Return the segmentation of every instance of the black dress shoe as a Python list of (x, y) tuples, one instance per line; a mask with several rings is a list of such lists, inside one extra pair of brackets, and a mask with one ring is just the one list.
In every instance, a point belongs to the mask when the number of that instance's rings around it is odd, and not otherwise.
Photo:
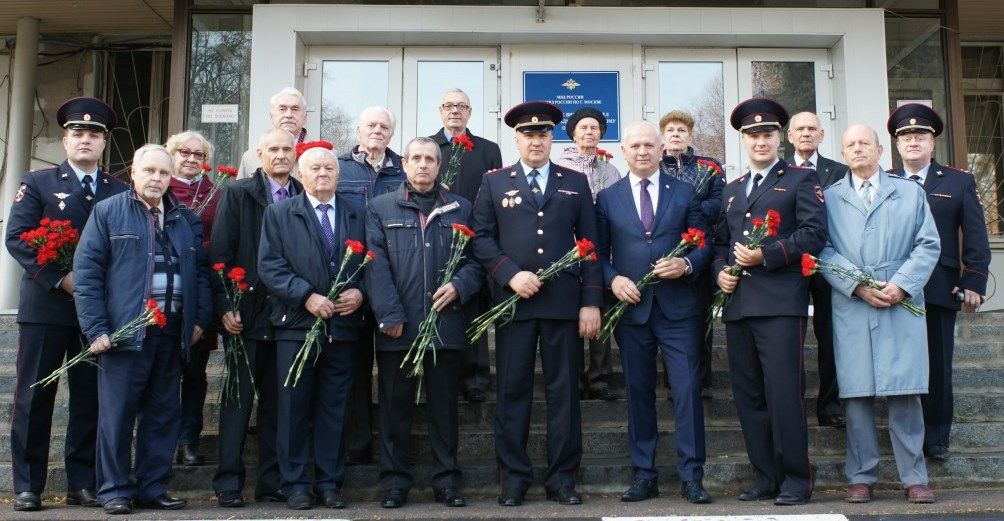
[(191, 445), (179, 445), (176, 454), (176, 463), (186, 466), (197, 466), (204, 465), (206, 461), (204, 457), (200, 455), (195, 447)]
[(295, 492), (288, 496), (286, 503), (287, 509), (298, 510), (308, 510), (312, 508), (313, 502), (312, 498), (308, 493), (302, 492)]
[(704, 488), (700, 480), (682, 482), (681, 487), (681, 493), (683, 497), (692, 503), (697, 504), (702, 504), (711, 503), (712, 499), (709, 493)]
[(592, 389), (590, 392), (592, 399), (596, 399), (606, 401), (612, 401), (618, 399), (618, 396), (608, 387), (599, 387), (601, 388)]
[(71, 491), (67, 492), (65, 503), (68, 505), (75, 505), (87, 507), (98, 507), (102, 506), (94, 491), (87, 489), (82, 489), (77, 491)]
[(464, 391), (463, 393), (465, 400), (471, 403), (483, 403), (487, 401), (487, 394), (484, 389), (476, 388), (472, 388)]
[(831, 414), (833, 415), (819, 416), (818, 419), (818, 425), (824, 427), (829, 427), (842, 428), (846, 426), (846, 417), (841, 413)]
[(642, 479), (640, 478), (635, 480), (632, 486), (620, 496), (621, 501), (628, 502), (637, 502), (657, 497), (660, 495), (657, 479)]
[(739, 500), (744, 501), (755, 501), (775, 499), (779, 495), (779, 491), (776, 489), (768, 490), (764, 490), (754, 487), (741, 493), (738, 497)]
[(453, 487), (449, 487), (444, 489), (436, 489), (434, 492), (435, 501), (449, 507), (462, 507), (466, 506), (465, 498), (461, 495), (457, 489)]
[(547, 499), (563, 505), (578, 505), (582, 504), (582, 499), (580, 494), (571, 487), (565, 486), (555, 490), (547, 491), (546, 495)]
[(346, 465), (352, 466), (372, 463), (373, 460), (370, 451), (354, 451), (346, 453)]
[(949, 456), (949, 452), (947, 448), (942, 446), (928, 446), (930, 447), (925, 447), (924, 451), (925, 455), (929, 458), (940, 462), (944, 462), (948, 460)]
[(228, 508), (239, 508), (245, 506), (245, 502), (241, 493), (237, 491), (224, 491), (217, 494), (219, 507)]
[(407, 497), (407, 492), (402, 489), (395, 488), (386, 490), (383, 500), (380, 505), (384, 508), (400, 508), (406, 503)]
[(120, 497), (107, 501), (103, 506), (105, 513), (111, 515), (124, 515), (131, 514), (133, 510), (133, 504), (131, 499), (124, 497)]
[(323, 492), (322, 496), (323, 504), (326, 508), (339, 509), (345, 509), (347, 504), (339, 489), (330, 489)]
[(141, 506), (145, 508), (164, 510), (176, 510), (184, 508), (187, 504), (187, 500), (169, 497), (167, 494), (162, 494), (153, 499), (142, 502)]
[(16, 495), (14, 503), (14, 509), (18, 511), (37, 511), (41, 509), (41, 501), (39, 495), (32, 492), (22, 492)]
[(522, 505), (524, 501), (524, 492), (518, 489), (502, 489), (498, 498), (498, 505), (505, 507), (513, 507)]
[(803, 494), (791, 492), (781, 492), (774, 500), (774, 504), (784, 506), (805, 505), (809, 500), (810, 496), (807, 494)]
[(260, 503), (279, 502), (287, 502), (287, 497), (280, 491), (272, 491), (274, 492), (255, 493), (255, 501)]

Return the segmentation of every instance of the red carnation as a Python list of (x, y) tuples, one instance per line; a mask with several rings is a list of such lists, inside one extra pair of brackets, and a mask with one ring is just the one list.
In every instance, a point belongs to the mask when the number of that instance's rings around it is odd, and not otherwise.
[(598, 256), (596, 252), (594, 251), (589, 255), (588, 259), (589, 261), (594, 262), (598, 261)]
[(213, 271), (215, 271), (219, 273), (222, 273), (225, 269), (225, 263), (220, 262), (219, 263), (215, 263), (212, 267)]
[(367, 250), (366, 255), (367, 262), (371, 262), (376, 260), (376, 254), (372, 251), (368, 251)]
[(236, 284), (237, 289), (241, 292), (245, 292), (248, 291), (249, 287), (250, 287), (248, 283), (243, 281), (241, 281)]
[(460, 223), (453, 223), (452, 228), (457, 232), (461, 233), (470, 238), (472, 238), (475, 236), (475, 232), (472, 229), (465, 225)]
[(762, 218), (756, 217), (752, 219), (752, 223), (754, 227), (755, 228), (759, 228), (763, 226), (764, 222)]
[(212, 166), (207, 163), (200, 163), (200, 170), (203, 172), (208, 172), (212, 170)]
[(346, 247), (350, 250), (352, 254), (356, 255), (363, 254), (365, 250), (365, 246), (361, 242), (354, 240), (349, 239), (345, 241)]
[(803, 277), (808, 277), (815, 273), (817, 269), (816, 259), (811, 255), (807, 253), (803, 253), (801, 260), (801, 268)]
[(452, 143), (463, 146), (466, 151), (469, 152), (473, 150), (474, 144), (472, 140), (465, 134), (460, 135), (452, 137)]
[(333, 144), (327, 141), (323, 140), (304, 142), (297, 144), (295, 151), (298, 159), (303, 153), (312, 148), (323, 148), (329, 150), (333, 150)]
[(237, 283), (243, 282), (246, 276), (246, 272), (244, 268), (240, 267), (233, 267), (229, 272), (227, 276), (232, 282)]
[(158, 309), (158, 305), (154, 299), (148, 299), (148, 300), (145, 305), (147, 309), (151, 310)]
[(705, 241), (705, 234), (702, 230), (695, 228), (689, 228), (682, 236), (683, 240), (695, 246), (699, 249), (704, 248), (706, 244)]
[(153, 320), (154, 324), (161, 328), (165, 327), (167, 323), (167, 318), (165, 314), (158, 308), (153, 308)]
[(773, 209), (768, 209), (766, 217), (766, 222), (768, 230), (767, 235), (772, 236), (776, 235), (781, 222), (781, 217), (779, 212)]
[(588, 257), (590, 253), (594, 250), (595, 246), (588, 238), (583, 238), (576, 241), (576, 245), (578, 252), (578, 256), (580, 259), (584, 259)]
[(231, 177), (236, 177), (238, 170), (236, 167), (229, 165), (221, 165), (216, 168), (218, 173), (224, 176)]

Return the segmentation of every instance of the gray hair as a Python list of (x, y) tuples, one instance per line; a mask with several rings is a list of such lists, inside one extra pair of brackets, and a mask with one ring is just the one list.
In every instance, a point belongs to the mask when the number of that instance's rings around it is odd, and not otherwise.
[(305, 165), (308, 159), (312, 160), (316, 156), (329, 155), (337, 162), (337, 156), (334, 150), (329, 150), (323, 147), (312, 147), (301, 154), (297, 160), (297, 169), (302, 172), (306, 170)]
[(469, 95), (463, 90), (459, 88), (454, 87), (447, 90), (443, 93), (443, 98), (450, 94), (454, 94), (454, 93), (463, 95), (467, 100), (469, 104), (471, 100)]
[(382, 106), (371, 106), (362, 110), (358, 118), (360, 122), (357, 126), (361, 125), (361, 122), (368, 113), (373, 112), (381, 112), (386, 115), (390, 122), (390, 126), (392, 133), (396, 126), (396, 121), (395, 117), (392, 112), (388, 109)]
[(407, 143), (404, 149), (403, 160), (407, 161), (409, 159), (411, 152), (411, 148), (415, 145), (433, 145), (438, 164), (442, 164), (442, 153), (439, 144), (434, 140), (428, 137), (422, 136), (414, 138)]
[(259, 149), (263, 147), (266, 141), (271, 135), (276, 134), (283, 134), (289, 138), (291, 142), (295, 145), (296, 137), (290, 132), (284, 129), (280, 128), (272, 128), (261, 135), (259, 139), (258, 146)]
[(159, 152), (164, 154), (169, 160), (172, 172), (174, 169), (174, 163), (172, 154), (168, 150), (167, 148), (159, 144), (151, 143), (143, 145), (135, 151), (132, 160), (132, 168), (135, 168), (135, 163), (141, 159), (150, 152)]
[(173, 135), (168, 138), (164, 146), (171, 156), (178, 151), (185, 142), (195, 139), (199, 141), (205, 152), (206, 156), (203, 161), (210, 164), (213, 153), (213, 144), (203, 135), (196, 131), (187, 130)]
[(304, 96), (298, 89), (291, 87), (284, 87), (284, 88), (272, 95), (269, 102), (270, 108), (274, 108), (277, 104), (279, 98), (285, 95), (290, 95), (294, 96), (298, 99), (300, 106), (304, 109), (306, 109), (306, 101)]

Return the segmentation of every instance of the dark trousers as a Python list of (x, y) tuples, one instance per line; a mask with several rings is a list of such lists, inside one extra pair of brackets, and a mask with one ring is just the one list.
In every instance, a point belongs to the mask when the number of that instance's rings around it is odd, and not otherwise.
[(807, 428), (804, 401), (804, 372), (803, 347), (805, 319), (801, 317), (756, 317), (726, 323), (726, 337), (733, 392), (749, 459), (755, 470), (757, 487), (763, 490), (777, 489), (802, 495), (811, 494), (813, 483), (811, 466), (808, 456)]
[[(98, 379), (99, 407), (97, 439), (97, 464), (98, 497), (104, 503), (112, 499), (124, 497), (144, 502), (165, 494), (167, 485), (172, 475), (171, 467), (180, 425), (180, 393), (181, 353), (180, 340), (177, 336), (163, 334), (151, 327), (140, 351), (113, 350), (98, 356), (99, 368)], [(132, 465), (133, 426), (136, 436), (135, 470)]]
[[(609, 381), (613, 371), (612, 362), (611, 341), (600, 341), (596, 339), (591, 339), (584, 342), (589, 354), (587, 363), (583, 363), (581, 373), (581, 388), (591, 391), (596, 391), (605, 388), (609, 388)], [(601, 309), (601, 313), (605, 313), (613, 303), (608, 303)]]
[[(315, 363), (308, 362), (297, 385), (282, 385), (303, 342), (278, 340), (276, 362), (278, 385), (276, 450), (282, 482), (282, 492), (288, 496), (294, 493), (310, 493), (312, 488), (318, 493), (339, 489), (344, 479), (345, 458), (342, 443), (346, 407), (353, 376), (353, 369), (358, 349), (358, 343), (335, 342), (329, 343), (322, 339), (320, 351)], [(307, 476), (307, 466), (312, 447), (314, 458), (314, 481)]]
[[(31, 388), (32, 384), (52, 373), (67, 359), (73, 357), (83, 349), (82, 339), (79, 328), (62, 326), (24, 323), (19, 325), (19, 344), (16, 363), (17, 374), (11, 423), (11, 455), (14, 493), (29, 492), (41, 494), (46, 484), (52, 418), (58, 385)], [(97, 389), (97, 370), (92, 364), (78, 364), (68, 372), (69, 400), (69, 411), (64, 450), (68, 490), (93, 489), (95, 485), (94, 468), (98, 408)]]
[[(700, 332), (698, 348), (699, 364), (700, 387), (710, 389), (713, 384), (713, 374), (712, 359), (714, 330), (707, 327), (707, 317), (714, 299), (714, 293), (718, 288), (716, 278), (712, 276), (710, 267), (700, 273), (695, 282), (697, 292), (702, 328)], [(668, 376), (670, 369), (664, 368)]]
[[(206, 370), (211, 352), (210, 348), (216, 345), (215, 338), (211, 340), (205, 337), (191, 346), (190, 357), (182, 366), (181, 395), (181, 425), (178, 444), (197, 447), (204, 422), (204, 416), (203, 411), (208, 387)], [(216, 336), (216, 331), (207, 331), (206, 335)]]
[(659, 305), (653, 305), (649, 323), (642, 325), (620, 324), (614, 332), (620, 349), (627, 393), (629, 450), (637, 479), (654, 479), (658, 477), (656, 458), (658, 432), (655, 389), (658, 384), (656, 358), (660, 356), (669, 373), (672, 386), (674, 412), (677, 469), (682, 482), (703, 479), (703, 466), (706, 458), (705, 447), (703, 407), (700, 394), (699, 361), (699, 340), (703, 316), (684, 319), (670, 319), (664, 316)]
[[(479, 339), (461, 352), (460, 372), (459, 376), (461, 388), (466, 391), (476, 390), (487, 391), (491, 380), (488, 335), (482, 335)], [(490, 295), (487, 289), (483, 289), (476, 297), (463, 304), (462, 311), (468, 324), (472, 323), (476, 317), (490, 309), (491, 305)]]
[(809, 290), (814, 310), (812, 321), (814, 332), (817, 342), (817, 367), (819, 378), (819, 387), (817, 399), (817, 416), (819, 420), (842, 412), (839, 400), (839, 389), (836, 374), (836, 367), (833, 348), (832, 308), (831, 299), (832, 289), (822, 276), (818, 274), (812, 276), (809, 280)]
[(272, 341), (245, 340), (244, 345), (252, 375), (243, 364), (239, 376), (239, 401), (220, 405), (219, 422), (219, 464), (213, 479), (213, 487), (216, 493), (244, 490), (246, 474), (243, 458), (247, 432), (253, 404), (253, 390), (257, 390), (257, 436), (258, 458), (256, 472), (255, 495), (279, 491), (282, 485), (276, 454), (276, 417), (277, 395), (276, 343)]
[(581, 418), (578, 390), (578, 372), (581, 365), (581, 340), (578, 336), (578, 325), (576, 320), (555, 320), (531, 319), (513, 322), (496, 329), (496, 392), (497, 400), (494, 424), (496, 455), (501, 475), (500, 481), (503, 488), (527, 490), (532, 482), (533, 468), (527, 449), (533, 394), (533, 382), (538, 342), (545, 385), (545, 396), (547, 407), (547, 433), (546, 438), (547, 468), (544, 481), (546, 490), (556, 490), (563, 486), (574, 487), (582, 453)]
[[(399, 488), (409, 490), (415, 482), (409, 463), (409, 441), (413, 420), (418, 379), (408, 375), (412, 367), (410, 362), (401, 368), (406, 351), (378, 351), (376, 355), (378, 367), (379, 409), (381, 461), (380, 485), (385, 489)], [(435, 353), (435, 363), (431, 352), (427, 354), (423, 362), (424, 374), (421, 381), (425, 391), (429, 441), (433, 457), (433, 468), (430, 485), (435, 489), (460, 486), (461, 474), (457, 457), (458, 441), (457, 397), (459, 386), (458, 375), (461, 357), (460, 350), (440, 350)]]
[(954, 344), (954, 333), (957, 311), (939, 306), (930, 304), (925, 307), (928, 341), (929, 363), (929, 393), (921, 396), (923, 408), (925, 428), (924, 448), (938, 447), (949, 448), (949, 441), (954, 411), (953, 387), (952, 380)]
[[(345, 415), (344, 449), (347, 453), (367, 460), (371, 453), (373, 440), (372, 407), (373, 400), (372, 391), (374, 355), (374, 329), (366, 326), (360, 333), (360, 340), (354, 349), (356, 353), (353, 370), (353, 375), (349, 399)], [(370, 318), (366, 323), (373, 324), (374, 320)], [(284, 381), (285, 375), (280, 381)]]

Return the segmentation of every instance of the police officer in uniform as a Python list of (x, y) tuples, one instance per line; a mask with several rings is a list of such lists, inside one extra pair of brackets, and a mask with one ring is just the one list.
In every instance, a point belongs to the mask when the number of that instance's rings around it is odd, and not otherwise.
[(504, 117), (506, 124), (515, 130), (520, 162), (485, 174), (474, 207), (474, 256), (488, 271), (495, 303), (516, 292), (520, 297), (512, 322), (496, 328), (497, 402), (495, 421), (495, 443), (502, 490), (497, 502), (503, 506), (520, 506), (534, 474), (527, 449), (533, 390), (532, 384), (537, 348), (539, 343), (547, 398), (547, 445), (548, 465), (544, 481), (548, 499), (567, 505), (581, 504), (581, 495), (574, 489), (582, 452), (578, 380), (583, 338), (593, 338), (598, 333), (602, 298), (601, 273), (598, 264), (585, 262), (542, 284), (535, 273), (562, 257), (580, 238), (596, 239), (597, 225), (588, 181), (585, 175), (549, 162), (553, 128), (564, 116), (553, 104), (533, 101), (514, 106)]
[(889, 172), (915, 180), (923, 185), (941, 240), (941, 256), (924, 290), (928, 340), (930, 378), (928, 394), (922, 396), (925, 426), (924, 454), (931, 458), (943, 461), (948, 457), (949, 439), (953, 415), (952, 364), (956, 315), (961, 306), (964, 311), (974, 312), (985, 300), (987, 277), (991, 256), (982, 205), (978, 195), (974, 176), (966, 172), (938, 164), (932, 160), (936, 138), (944, 129), (943, 121), (934, 110), (922, 104), (906, 104), (893, 111), (887, 123), (887, 128), (894, 140), (905, 165)]
[[(813, 479), (808, 454), (807, 429), (804, 401), (803, 345), (809, 297), (806, 279), (800, 274), (801, 253), (819, 254), (827, 239), (827, 223), (822, 191), (815, 171), (789, 165), (779, 160), (780, 130), (789, 120), (788, 112), (777, 102), (762, 97), (740, 102), (729, 118), (734, 129), (741, 131), (751, 170), (727, 185), (723, 192), (724, 211), (715, 236), (715, 257), (713, 264), (721, 291), (731, 294), (731, 300), (723, 311), (733, 392), (749, 458), (755, 470), (755, 485), (739, 495), (741, 501), (772, 499), (779, 505), (805, 504), (812, 494)], [(769, 209), (777, 211), (781, 217), (776, 235), (766, 237), (760, 248), (750, 249), (746, 245), (754, 217), (764, 219)], [(738, 263), (746, 272), (739, 276), (730, 275), (724, 268)]]
[[(73, 273), (51, 263), (41, 266), (36, 262), (36, 252), (18, 237), (24, 232), (38, 227), (41, 219), (69, 220), (73, 228), (81, 233), (95, 203), (128, 189), (126, 185), (98, 167), (109, 131), (115, 126), (116, 117), (112, 109), (98, 99), (82, 97), (68, 100), (57, 110), (57, 123), (64, 128), (63, 145), (68, 157), (60, 166), (29, 172), (24, 176), (9, 214), (6, 238), (7, 251), (23, 266), (18, 316), (19, 338), (15, 400), (11, 422), (11, 458), (16, 510), (38, 510), (41, 506), (39, 497), (46, 484), (51, 425), (57, 386), (30, 387), (80, 351), (82, 344), (73, 297)], [(66, 431), (65, 456), (68, 490), (66, 504), (100, 506), (95, 493), (95, 437), (97, 422), (97, 374), (94, 365), (80, 364), (69, 371), (69, 417)]]

